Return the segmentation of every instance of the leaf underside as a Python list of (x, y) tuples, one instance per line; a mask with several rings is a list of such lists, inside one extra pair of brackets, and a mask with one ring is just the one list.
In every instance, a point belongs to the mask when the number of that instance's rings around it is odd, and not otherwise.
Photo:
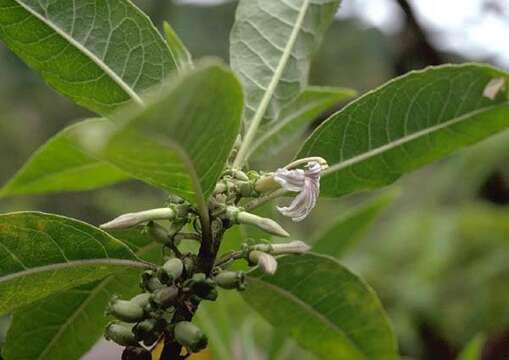
[[(246, 93), (246, 119), (250, 120), (255, 112), (274, 78), (278, 82), (266, 113), (266, 118), (270, 120), (276, 119), (282, 108), (298, 96), (307, 83), (311, 57), (319, 45), (325, 32), (332, 21), (339, 5), (340, 0), (290, 0), (284, 1), (262, 0), (241, 0), (237, 8), (235, 23), (232, 29), (230, 45), (230, 61), (232, 68), (239, 76), (244, 86)], [(293, 31), (298, 31), (295, 41), (291, 41)], [(285, 64), (284, 58), (288, 54), (288, 59)], [(283, 71), (278, 75), (280, 66)]]

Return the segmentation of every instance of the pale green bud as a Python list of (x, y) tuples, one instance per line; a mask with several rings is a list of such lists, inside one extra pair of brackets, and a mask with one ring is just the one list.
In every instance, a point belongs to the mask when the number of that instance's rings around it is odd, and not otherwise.
[(248, 254), (248, 259), (251, 264), (255, 264), (259, 266), (261, 270), (270, 275), (275, 274), (278, 265), (276, 259), (271, 255), (257, 250), (253, 250)]
[(278, 223), (273, 220), (269, 218), (264, 218), (244, 211), (240, 211), (238, 208), (232, 207), (228, 207), (227, 211), (227, 215), (233, 222), (241, 224), (247, 224), (254, 225), (263, 230), (273, 235), (283, 237), (289, 237), (289, 233), (281, 227)]
[(137, 225), (151, 221), (158, 220), (172, 220), (175, 216), (175, 211), (170, 208), (159, 208), (133, 213), (129, 213), (122, 215), (107, 223), (101, 225), (100, 228), (106, 230), (123, 229), (133, 227)]

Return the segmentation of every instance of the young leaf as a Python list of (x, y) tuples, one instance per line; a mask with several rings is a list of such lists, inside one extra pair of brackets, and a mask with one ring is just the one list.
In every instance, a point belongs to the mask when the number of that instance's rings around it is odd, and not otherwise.
[(248, 154), (248, 157), (252, 154), (259, 158), (279, 152), (283, 147), (303, 134), (307, 127), (320, 115), (337, 103), (355, 96), (355, 91), (343, 88), (313, 87), (308, 87), (292, 102), (282, 109), (281, 113), (276, 123), (267, 123), (259, 129), (257, 139), (253, 144)]
[(322, 233), (317, 235), (315, 240), (311, 241), (313, 245), (313, 251), (335, 257), (340, 257), (358, 241), (368, 230), (375, 220), (396, 198), (398, 193), (394, 191), (389, 191), (353, 209), (347, 213), (342, 215), (329, 227)]
[(325, 32), (332, 21), (339, 5), (340, 0), (292, 0), (284, 1), (262, 0), (255, 1), (249, 0), (240, 0), (237, 8), (235, 21), (231, 34), (230, 55), (231, 65), (240, 77), (246, 90), (246, 99), (247, 119), (250, 120), (263, 102), (270, 101), (265, 116), (270, 119), (276, 119), (282, 107), (294, 99), (303, 89), (306, 84), (312, 55), (319, 45)]
[[(85, 285), (53, 295), (15, 313), (2, 351), (6, 358), (14, 360), (31, 359), (50, 360), (55, 359), (78, 360), (92, 347), (103, 334), (104, 328), (111, 319), (105, 316), (104, 312), (107, 304), (114, 294), (126, 300), (139, 293), (139, 271), (135, 269), (126, 269), (100, 281)], [(138, 231), (130, 231), (127, 235), (125, 231), (113, 235), (126, 242), (137, 255), (147, 261), (153, 261), (160, 257), (160, 247)]]
[(92, 157), (81, 149), (70, 134), (92, 126), (97, 127), (108, 124), (108, 120), (102, 119), (89, 119), (71, 126), (61, 131), (37, 150), (28, 161), (18, 172), (0, 191), (0, 197), (6, 197), (18, 195), (38, 194), (61, 191), (69, 191), (88, 190), (129, 179), (128, 175), (109, 164)]
[(172, 82), (172, 86), (162, 90), (162, 95), (147, 101), (147, 106), (143, 109), (130, 107), (113, 116), (111, 131), (98, 130), (92, 127), (74, 134), (88, 151), (95, 152), (97, 156), (108, 161), (131, 176), (163, 189), (177, 194), (199, 205), (203, 213), (207, 213), (205, 200), (213, 190), (226, 162), (239, 131), (242, 112), (242, 90), (239, 83), (233, 74), (222, 65), (207, 64)]
[(132, 101), (142, 104), (140, 95), (144, 90), (160, 83), (176, 66), (165, 42), (146, 15), (137, 8), (128, 0), (106, 0), (95, 2), (85, 2), (62, 0), (47, 2), (40, 2), (28, 0), (0, 0), (0, 39), (13, 51), (29, 65), (41, 74), (48, 84), (77, 103), (93, 111), (106, 115), (125, 102)]
[(181, 70), (187, 70), (192, 68), (193, 66), (192, 56), (181, 40), (178, 35), (168, 22), (164, 22), (163, 25), (164, 31), (166, 36), (166, 40), (178, 69)]
[(388, 360), (397, 358), (397, 351), (394, 336), (380, 303), (373, 291), (361, 280), (331, 258), (313, 254), (300, 256), (278, 258), (279, 268), (274, 276), (264, 275), (259, 270), (249, 275), (247, 291), (243, 293), (244, 299), (279, 330), (287, 333), (296, 339), (302, 347), (315, 353), (323, 359), (376, 360), (381, 359)]
[(0, 314), (4, 314), (58, 292), (101, 279), (121, 269), (132, 268), (144, 268), (148, 266), (139, 260), (126, 244), (112, 237), (106, 233), (88, 224), (64, 217), (34, 212), (21, 212), (0, 215), (0, 295)]
[(322, 183), (322, 193), (331, 196), (338, 196), (357, 191), (374, 188), (391, 183), (407, 172), (443, 157), (460, 148), (472, 144), (509, 127), (509, 104), (506, 91), (501, 91), (493, 101), (483, 95), (485, 87), (495, 78), (509, 78), (509, 74), (485, 65), (466, 64), (435, 67), (413, 72), (396, 79), (356, 100), (324, 122), (305, 143), (298, 157), (321, 156), (329, 162), (330, 168), (325, 171)]

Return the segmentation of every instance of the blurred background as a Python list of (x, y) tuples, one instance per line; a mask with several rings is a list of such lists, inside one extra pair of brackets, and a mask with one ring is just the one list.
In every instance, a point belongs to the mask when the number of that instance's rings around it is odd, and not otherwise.
[[(323, 250), (336, 257), (366, 279), (378, 293), (388, 313), (398, 337), (401, 354), (408, 359), (457, 359), (464, 347), (482, 346), (482, 359), (509, 359), (509, 167), (509, 132), (498, 136), (402, 179), (396, 186), (399, 190), (383, 189), (377, 193), (352, 195), (338, 200), (324, 199), (310, 218), (298, 227), (285, 223), (296, 236), (311, 243), (324, 236), (335, 238), (340, 246)], [(345, 0), (315, 60), (311, 73), (310, 84), (352, 87), (361, 93), (410, 70), (450, 62), (482, 61), (509, 70), (509, 0)], [(0, 184), (5, 183), (42, 143), (65, 126), (91, 115), (54, 92), (0, 43)], [(248, 308), (236, 294), (223, 293), (218, 303), (208, 304), (199, 310), (198, 320), (210, 337), (211, 347), (201, 358), (226, 360), (233, 359), (315, 359), (283, 334), (277, 333), (259, 316)], [(236, 5), (234, 1), (200, 0), (135, 0), (136, 4), (149, 13), (159, 27), (164, 19), (171, 23), (195, 57), (212, 56), (228, 59), (228, 38)], [(63, 214), (97, 224), (124, 212), (159, 206), (165, 198), (164, 194), (135, 181), (92, 192), (15, 198), (0, 201), (0, 211), (35, 210)], [(286, 163), (300, 146), (297, 142), (272, 157), (270, 163), (260, 161), (256, 166), (269, 170)], [(102, 341), (85, 359), (119, 359), (120, 349)], [(231, 233), (225, 241), (224, 247), (238, 247), (241, 242), (239, 233)], [(0, 321), (0, 345), (10, 320), (5, 318)], [(356, 226), (356, 220), (364, 217), (372, 219), (370, 226)], [(324, 114), (315, 121), (314, 127), (328, 116)]]

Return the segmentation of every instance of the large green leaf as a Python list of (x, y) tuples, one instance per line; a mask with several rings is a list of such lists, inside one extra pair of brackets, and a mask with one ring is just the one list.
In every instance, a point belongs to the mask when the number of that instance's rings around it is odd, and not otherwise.
[(126, 174), (113, 166), (92, 157), (81, 149), (70, 135), (76, 130), (99, 126), (108, 122), (104, 119), (90, 119), (71, 126), (61, 131), (36, 151), (23, 167), (0, 191), (0, 197), (5, 197), (17, 195), (38, 194), (60, 191), (67, 191), (86, 190), (108, 185), (128, 179)]
[(325, 32), (332, 21), (339, 5), (340, 0), (240, 0), (236, 14), (236, 19), (231, 33), (230, 56), (232, 68), (239, 74), (246, 90), (246, 103), (247, 117), (249, 121), (262, 102), (270, 101), (266, 117), (270, 119), (276, 119), (283, 106), (287, 104), (297, 97), (307, 83), (311, 57), (319, 45)]
[(139, 260), (126, 244), (112, 237), (106, 233), (88, 224), (75, 220), (59, 216), (33, 212), (21, 212), (0, 215), (0, 276), (0, 314), (4, 314), (48, 296), (56, 292), (101, 279), (121, 269), (130, 268), (144, 268), (148, 266)]
[(214, 188), (217, 180), (221, 174), (239, 131), (242, 112), (242, 89), (236, 77), (227, 69), (221, 65), (211, 63), (203, 66), (172, 82), (171, 86), (161, 91), (162, 95), (147, 101), (147, 106), (142, 110), (130, 107), (113, 116), (110, 130), (91, 127), (87, 129), (79, 129), (74, 136), (88, 149), (133, 177), (181, 196), (198, 204), (206, 212), (205, 200)]
[[(102, 335), (106, 324), (110, 319), (104, 315), (106, 305), (113, 295), (128, 299), (141, 291), (138, 285), (139, 277), (139, 270), (133, 269), (126, 269), (97, 282), (85, 285), (53, 295), (15, 313), (11, 324), (3, 351), (4, 356), (8, 359), (16, 360), (31, 359), (64, 359), (68, 360), (79, 359), (85, 354)], [(115, 237), (121, 239), (127, 243), (136, 254), (146, 260), (152, 261), (160, 257), (160, 246), (146, 237), (141, 235), (139, 231), (115, 232)]]
[(388, 360), (397, 358), (397, 353), (395, 340), (381, 305), (372, 289), (332, 258), (313, 254), (280, 258), (278, 270), (275, 276), (264, 275), (259, 271), (249, 275), (247, 291), (243, 293), (244, 299), (267, 319), (273, 325), (279, 330), (287, 333), (295, 338), (301, 346), (319, 355), (323, 359), (374, 360), (381, 359)]
[(293, 101), (284, 107), (276, 123), (267, 123), (258, 130), (259, 135), (253, 144), (248, 155), (254, 154), (256, 158), (260, 158), (278, 153), (283, 147), (303, 134), (308, 126), (320, 115), (337, 103), (355, 96), (355, 91), (343, 88), (315, 87), (308, 87)]
[(501, 91), (495, 99), (491, 100), (482, 94), (490, 81), (497, 78), (509, 79), (508, 74), (488, 66), (471, 64), (457, 66), (451, 65), (436, 67), (410, 73), (394, 80), (356, 100), (324, 122), (305, 143), (298, 157), (321, 156), (329, 162), (330, 168), (325, 172), (322, 184), (322, 191), (325, 195), (338, 196), (356, 191), (378, 187), (392, 182), (405, 173), (443, 157), (460, 148), (474, 143), (509, 127), (509, 103), (507, 99), (507, 90)]
[(319, 234), (311, 242), (314, 252), (320, 253), (336, 257), (340, 257), (354, 245), (369, 229), (376, 219), (395, 199), (398, 193), (394, 191), (390, 191), (362, 204), (342, 215), (332, 224)]
[(40, 73), (50, 85), (79, 104), (99, 113), (109, 113), (121, 104), (131, 100), (142, 104), (140, 95), (142, 91), (160, 83), (176, 66), (166, 44), (149, 19), (128, 0), (60, 0), (43, 2), (34, 0), (0, 0), (0, 39), (29, 65)]

